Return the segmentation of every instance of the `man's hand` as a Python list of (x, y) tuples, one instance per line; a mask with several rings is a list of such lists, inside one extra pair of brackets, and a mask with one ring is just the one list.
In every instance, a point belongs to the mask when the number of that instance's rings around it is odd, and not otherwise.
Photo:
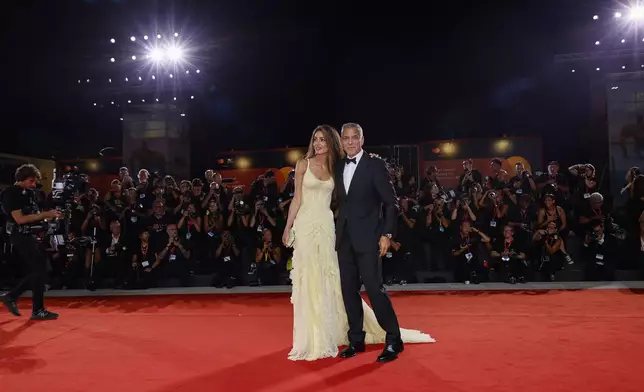
[(391, 239), (386, 236), (381, 236), (379, 241), (380, 257), (381, 257), (385, 256), (390, 246), (390, 240)]

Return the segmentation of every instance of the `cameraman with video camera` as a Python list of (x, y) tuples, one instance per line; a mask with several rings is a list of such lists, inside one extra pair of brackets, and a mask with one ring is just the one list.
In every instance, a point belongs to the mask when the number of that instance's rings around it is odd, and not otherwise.
[[(28, 275), (12, 290), (0, 297), (0, 300), (13, 315), (21, 316), (16, 301), (27, 289), (31, 288), (33, 309), (31, 320), (52, 320), (58, 318), (58, 314), (48, 311), (44, 305), (44, 296), (47, 265), (46, 245), (41, 241), (43, 232), (42, 227), (44, 221), (58, 218), (62, 215), (56, 210), (40, 212), (36, 203), (34, 190), (42, 174), (34, 165), (28, 164), (19, 167), (15, 174), (15, 184), (7, 188), (2, 194), (2, 204), (7, 217), (7, 224), (6, 229), (11, 238), (11, 241), (18, 256), (28, 263), (30, 271)], [(41, 226), (30, 231), (30, 226)]]

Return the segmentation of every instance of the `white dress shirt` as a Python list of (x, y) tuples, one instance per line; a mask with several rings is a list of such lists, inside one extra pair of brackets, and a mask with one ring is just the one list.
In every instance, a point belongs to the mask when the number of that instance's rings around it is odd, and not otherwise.
[(351, 182), (356, 169), (364, 153), (364, 150), (362, 150), (354, 157), (347, 157), (351, 159), (356, 158), (356, 164), (350, 163), (345, 163), (343, 174), (343, 180), (346, 193), (348, 194)]

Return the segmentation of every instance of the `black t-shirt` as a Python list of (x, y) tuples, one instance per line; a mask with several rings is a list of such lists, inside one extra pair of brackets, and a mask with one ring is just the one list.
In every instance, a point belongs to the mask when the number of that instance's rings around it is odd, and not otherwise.
[(2, 194), (2, 206), (8, 217), (8, 221), (11, 222), (16, 223), (11, 213), (12, 211), (21, 210), (23, 215), (32, 215), (40, 212), (35, 200), (35, 192), (32, 190), (22, 188), (16, 185), (12, 185), (4, 190)]
[(503, 238), (497, 238), (493, 245), (493, 250), (497, 252), (502, 255), (506, 249), (511, 255), (510, 258), (511, 260), (515, 259), (521, 253), (526, 253), (526, 246), (525, 242), (520, 239), (515, 237), (512, 241), (507, 241)]

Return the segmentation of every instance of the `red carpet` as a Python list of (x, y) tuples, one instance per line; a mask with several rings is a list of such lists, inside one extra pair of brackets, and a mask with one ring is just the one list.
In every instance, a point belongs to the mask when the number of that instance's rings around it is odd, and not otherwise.
[[(330, 359), (309, 363), (291, 362), (286, 359), (291, 337), (291, 310), (287, 295), (113, 297), (102, 299), (48, 299), (48, 307), (62, 314), (59, 321), (35, 323), (0, 313), (0, 392), (64, 391), (171, 392), (232, 391), (318, 392), (323, 391), (401, 391), (476, 392), (642, 391), (644, 378), (644, 296), (626, 290), (523, 293), (397, 293), (392, 295), (402, 325), (431, 333), (439, 341), (433, 344), (409, 345), (398, 361), (383, 365), (374, 363), (381, 346), (370, 348), (368, 352), (348, 360)], [(20, 304), (24, 314), (29, 312), (29, 301)]]

